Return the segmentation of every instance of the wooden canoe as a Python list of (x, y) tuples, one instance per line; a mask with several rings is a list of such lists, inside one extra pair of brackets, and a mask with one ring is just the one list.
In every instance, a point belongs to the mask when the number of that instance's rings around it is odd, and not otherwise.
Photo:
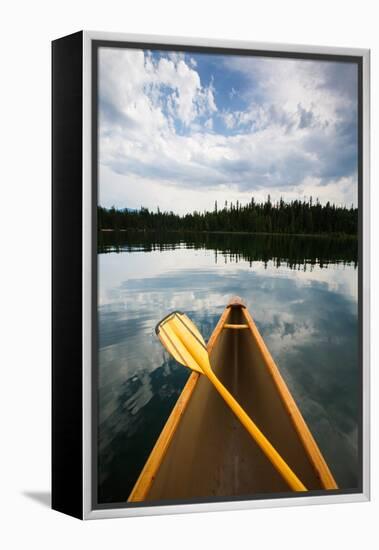
[[(205, 376), (192, 372), (145, 465), (129, 497), (127, 502), (174, 500), (214, 497), (231, 497), (270, 493), (290, 492), (289, 487), (239, 422)], [(304, 484), (308, 490), (338, 489), (331, 472), (246, 307), (239, 298), (233, 298), (224, 311), (207, 345), (213, 370)]]

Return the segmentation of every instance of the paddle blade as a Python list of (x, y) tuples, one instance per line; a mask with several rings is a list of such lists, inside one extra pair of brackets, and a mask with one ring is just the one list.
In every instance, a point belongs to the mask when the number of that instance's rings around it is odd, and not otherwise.
[(180, 312), (173, 312), (162, 320), (156, 327), (156, 332), (161, 342), (167, 351), (181, 364), (197, 372), (202, 373), (208, 368), (210, 368), (210, 364), (205, 342), (201, 334), (194, 323), (184, 314)]
[(176, 361), (185, 366), (187, 366), (186, 361), (183, 355), (179, 352), (180, 346), (180, 342), (177, 341), (176, 335), (172, 333), (170, 321), (171, 321), (170, 316), (164, 319), (161, 323), (156, 326), (156, 332), (163, 346)]

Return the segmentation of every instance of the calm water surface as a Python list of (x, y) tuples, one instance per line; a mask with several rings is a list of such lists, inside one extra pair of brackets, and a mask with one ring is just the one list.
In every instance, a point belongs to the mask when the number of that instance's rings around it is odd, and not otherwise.
[(358, 416), (359, 392), (357, 295), (358, 291), (357, 247), (356, 240), (320, 238), (238, 235), (157, 235), (138, 233), (110, 233), (99, 236), (98, 274), (99, 374), (98, 386), (99, 422), (98, 503), (125, 501), (189, 375), (187, 370), (167, 357), (154, 332), (155, 324), (174, 308), (185, 311), (197, 324), (207, 340), (231, 295), (237, 294), (244, 299), (341, 488), (356, 488), (358, 476)]

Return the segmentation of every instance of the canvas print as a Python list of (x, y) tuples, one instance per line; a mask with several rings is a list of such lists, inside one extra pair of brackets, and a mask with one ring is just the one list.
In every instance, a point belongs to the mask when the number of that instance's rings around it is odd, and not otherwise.
[(359, 491), (361, 486), (361, 377), (359, 327), (359, 70), (358, 63), (329, 56), (291, 56), (206, 49), (99, 44), (96, 57), (97, 231), (97, 338), (94, 375), (95, 423), (94, 489), (99, 507), (288, 497)]

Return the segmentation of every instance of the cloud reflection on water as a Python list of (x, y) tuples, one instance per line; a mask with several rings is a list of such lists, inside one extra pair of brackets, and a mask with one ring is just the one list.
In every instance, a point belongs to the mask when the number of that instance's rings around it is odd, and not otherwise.
[(278, 267), (275, 261), (216, 263), (213, 250), (178, 249), (162, 251), (103, 254), (99, 256), (99, 333), (100, 339), (99, 362), (99, 403), (100, 407), (99, 430), (100, 497), (103, 502), (125, 500), (188, 376), (188, 372), (166, 357), (154, 333), (155, 323), (171, 310), (180, 309), (187, 312), (200, 327), (205, 337), (209, 337), (230, 296), (236, 294), (244, 298), (270, 350), (334, 472), (341, 487), (352, 488), (357, 482), (358, 353), (357, 344), (357, 270), (353, 265), (335, 263), (322, 268), (317, 264), (305, 269), (291, 269), (285, 265)]

